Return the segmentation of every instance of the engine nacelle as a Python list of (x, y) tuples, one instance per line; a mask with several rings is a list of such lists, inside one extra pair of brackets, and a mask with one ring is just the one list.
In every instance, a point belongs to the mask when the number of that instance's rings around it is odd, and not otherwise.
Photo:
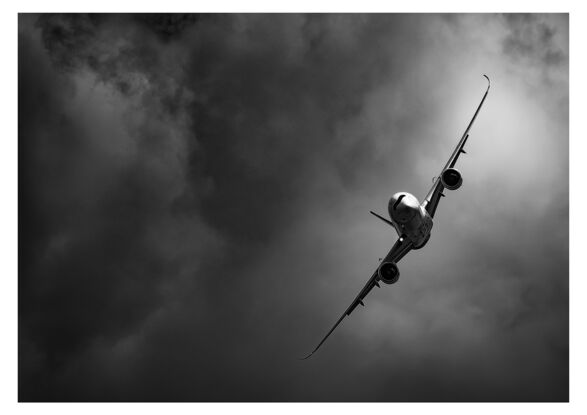
[(379, 267), (378, 271), (379, 279), (383, 282), (387, 284), (393, 284), (397, 282), (399, 278), (400, 274), (399, 270), (397, 266), (394, 262), (385, 262)]
[(452, 168), (448, 168), (442, 172), (441, 177), (441, 181), (444, 187), (450, 190), (456, 190), (461, 187), (463, 181), (461, 173), (456, 169)]

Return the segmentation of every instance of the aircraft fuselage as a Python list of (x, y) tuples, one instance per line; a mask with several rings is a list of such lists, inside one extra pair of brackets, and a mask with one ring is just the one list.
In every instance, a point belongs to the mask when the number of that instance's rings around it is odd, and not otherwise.
[(406, 192), (398, 192), (390, 198), (388, 206), (388, 211), (392, 222), (399, 236), (404, 236), (411, 240), (415, 249), (419, 249), (425, 245), (429, 238), (433, 223), (433, 219), (426, 210), (419, 202), (417, 198), (411, 194)]

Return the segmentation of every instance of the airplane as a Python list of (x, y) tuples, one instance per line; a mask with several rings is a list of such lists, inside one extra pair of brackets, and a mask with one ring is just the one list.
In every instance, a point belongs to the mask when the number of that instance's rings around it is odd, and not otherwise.
[(444, 188), (452, 191), (459, 189), (463, 182), (461, 172), (454, 167), (460, 155), (466, 153), (464, 146), (469, 136), (469, 132), (488, 94), (490, 87), (490, 78), (484, 74), (488, 82), (487, 88), (471, 120), (456, 147), (439, 175), (433, 178), (433, 185), (421, 204), (413, 194), (405, 192), (395, 193), (390, 199), (388, 205), (389, 220), (372, 211), (369, 212), (394, 228), (399, 237), (387, 255), (381, 260), (380, 264), (369, 279), (364, 287), (346, 310), (314, 350), (301, 360), (308, 359), (316, 352), (346, 316), (350, 315), (360, 303), (364, 307), (364, 299), (375, 286), (380, 287), (379, 281), (389, 285), (397, 282), (400, 274), (397, 264), (409, 251), (421, 249), (428, 242), (433, 224), (433, 220), (440, 198), (445, 197)]

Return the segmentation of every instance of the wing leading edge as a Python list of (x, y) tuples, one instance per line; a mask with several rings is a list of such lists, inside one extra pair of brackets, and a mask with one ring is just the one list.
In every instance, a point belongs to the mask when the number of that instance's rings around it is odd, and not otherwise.
[[(367, 282), (366, 284), (343, 314), (341, 316), (330, 330), (312, 352), (301, 360), (307, 359), (315, 353), (346, 316), (350, 315), (359, 304), (364, 305), (363, 300), (373, 288), (375, 286), (379, 287), (378, 278), (378, 267)], [(400, 237), (393, 246), (381, 263), (390, 262), (394, 262), (396, 263), (408, 253), (412, 247), (412, 243), (408, 238)]]
[[(448, 160), (441, 173), (448, 168), (453, 168), (459, 158), (460, 154), (465, 153), (464, 146), (469, 136), (469, 132), (489, 92), (490, 86), (490, 80), (488, 76), (484, 74), (483, 76), (487, 79), (488, 85), (484, 95), (471, 120), (463, 134), (455, 149)], [(427, 210), (431, 217), (434, 217), (435, 212), (441, 197), (445, 196), (442, 192), (444, 188), (439, 176), (436, 177), (435, 182), (425, 199), (423, 203), (424, 208)]]

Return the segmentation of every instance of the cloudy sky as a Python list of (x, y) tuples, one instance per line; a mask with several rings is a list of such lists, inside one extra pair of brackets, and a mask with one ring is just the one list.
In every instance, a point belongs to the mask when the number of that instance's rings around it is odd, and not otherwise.
[[(568, 400), (568, 314), (568, 15), (243, 15), (115, 15), (19, 15), (19, 399), (26, 401), (487, 401)], [(390, 194), (407, 190), (420, 199), (426, 194), (470, 119), (486, 88), (483, 72), (492, 78), (492, 88), (458, 165), (464, 176), (464, 186), (441, 201), (429, 244), (400, 261), (400, 282), (371, 291), (364, 308), (355, 310), (311, 359), (302, 361), (351, 302), (397, 237), (393, 230), (367, 213), (371, 209), (384, 214)]]

